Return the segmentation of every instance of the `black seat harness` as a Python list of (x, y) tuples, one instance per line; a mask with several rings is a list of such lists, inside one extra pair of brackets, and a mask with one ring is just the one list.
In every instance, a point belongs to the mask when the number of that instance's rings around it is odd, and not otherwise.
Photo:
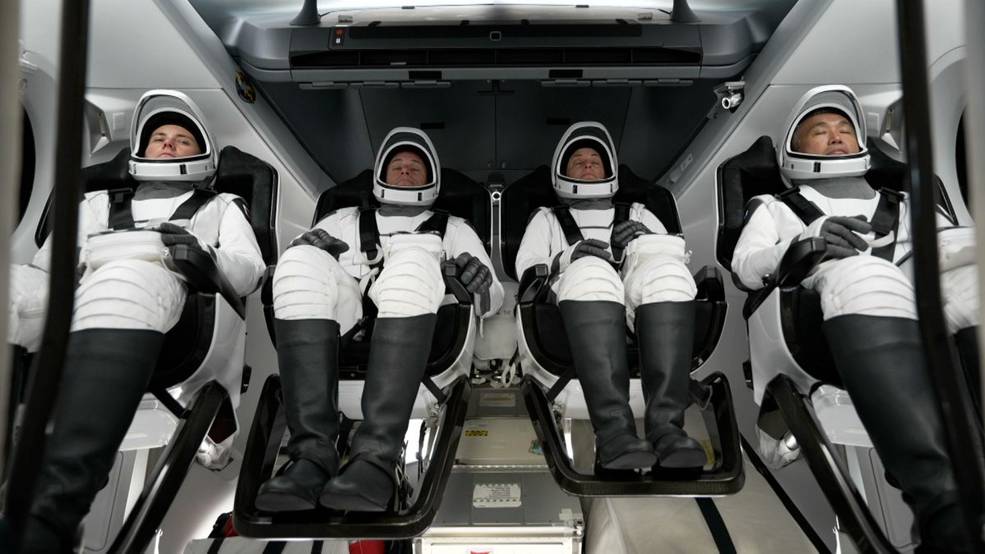
[[(870, 223), (877, 239), (894, 232), (893, 240), (888, 244), (872, 250), (872, 255), (893, 262), (895, 247), (898, 237), (898, 231), (900, 211), (900, 203), (904, 197), (901, 193), (885, 188), (878, 190), (880, 197), (879, 203)], [(818, 206), (803, 196), (797, 188), (792, 188), (776, 196), (779, 200), (783, 202), (808, 226), (817, 219), (826, 215)]]
[[(132, 213), (132, 200), (135, 192), (133, 188), (108, 189), (109, 208), (108, 227), (113, 230), (135, 229), (135, 223)], [(202, 207), (219, 193), (212, 190), (200, 188), (195, 188), (191, 196), (175, 209), (168, 221), (190, 220), (198, 211)], [(241, 209), (245, 206), (240, 205)]]

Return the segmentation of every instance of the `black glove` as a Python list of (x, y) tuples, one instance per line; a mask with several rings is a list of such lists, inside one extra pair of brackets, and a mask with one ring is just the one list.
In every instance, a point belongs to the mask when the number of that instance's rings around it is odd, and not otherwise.
[(163, 222), (155, 229), (160, 233), (162, 243), (168, 247), (179, 245), (186, 245), (199, 250), (203, 250), (202, 245), (198, 239), (184, 228), (169, 222)]
[(820, 235), (827, 244), (825, 259), (843, 258), (855, 255), (869, 247), (868, 243), (857, 233), (864, 234), (869, 233), (872, 229), (871, 224), (860, 217), (831, 216), (825, 220), (820, 229)]
[(608, 243), (597, 239), (587, 239), (576, 243), (570, 256), (570, 263), (578, 259), (587, 256), (595, 256), (607, 261), (612, 261), (611, 254), (607, 251)]
[(468, 292), (474, 295), (484, 295), (488, 293), (493, 281), (492, 273), (488, 267), (480, 261), (480, 259), (467, 252), (461, 254), (455, 258), (455, 263), (458, 270), (458, 277)]
[(613, 226), (611, 242), (613, 247), (624, 250), (630, 242), (643, 235), (654, 233), (642, 223), (634, 220), (625, 220)]
[(309, 245), (314, 246), (328, 253), (338, 260), (340, 255), (349, 250), (348, 244), (343, 241), (332, 236), (324, 230), (319, 228), (315, 228), (306, 232), (292, 241), (289, 246)]

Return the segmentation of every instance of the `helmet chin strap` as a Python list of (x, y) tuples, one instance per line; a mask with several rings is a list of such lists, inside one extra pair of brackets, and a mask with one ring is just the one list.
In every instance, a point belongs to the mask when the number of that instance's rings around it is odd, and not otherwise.
[(795, 181), (795, 184), (810, 186), (825, 197), (836, 199), (870, 199), (875, 197), (877, 193), (863, 177), (837, 177), (828, 179), (819, 179), (811, 181)]

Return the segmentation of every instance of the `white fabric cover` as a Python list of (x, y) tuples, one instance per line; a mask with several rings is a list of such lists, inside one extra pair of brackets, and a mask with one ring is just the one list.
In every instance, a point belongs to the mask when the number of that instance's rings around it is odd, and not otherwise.
[(273, 279), (273, 300), (276, 317), (285, 320), (312, 319), (323, 319), (336, 321), (340, 326), (340, 332), (344, 334), (362, 317), (362, 301), (358, 284), (329, 253), (310, 245), (299, 245), (287, 249), (280, 258)]

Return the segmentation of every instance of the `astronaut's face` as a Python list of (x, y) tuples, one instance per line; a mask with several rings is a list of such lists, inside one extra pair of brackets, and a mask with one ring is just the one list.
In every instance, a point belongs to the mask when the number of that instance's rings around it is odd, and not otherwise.
[(835, 156), (855, 154), (861, 151), (854, 127), (850, 120), (840, 113), (820, 113), (807, 118), (799, 124), (792, 139), (792, 149), (798, 152), (815, 155)]
[(584, 147), (578, 149), (572, 154), (567, 163), (565, 170), (565, 176), (584, 181), (599, 181), (605, 178), (605, 172), (602, 160), (598, 152), (592, 148)]
[(160, 126), (152, 133), (145, 151), (144, 157), (152, 159), (167, 158), (181, 158), (201, 154), (201, 149), (193, 135), (185, 128), (177, 125), (170, 124)]
[(421, 156), (412, 151), (406, 150), (398, 153), (392, 158), (387, 166), (386, 183), (391, 186), (398, 187), (414, 188), (424, 186), (427, 182), (427, 169)]

